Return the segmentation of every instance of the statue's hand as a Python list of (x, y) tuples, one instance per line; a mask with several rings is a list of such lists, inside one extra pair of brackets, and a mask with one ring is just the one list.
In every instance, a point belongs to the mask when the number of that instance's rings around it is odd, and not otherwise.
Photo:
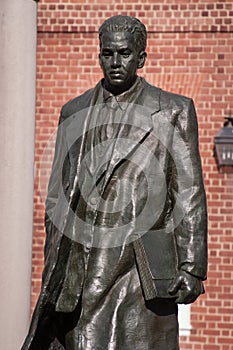
[(169, 294), (172, 295), (177, 295), (176, 303), (184, 304), (188, 304), (194, 302), (203, 291), (203, 287), (201, 279), (198, 278), (189, 274), (184, 271), (179, 271), (181, 272), (178, 272), (176, 277), (174, 281), (169, 289)]

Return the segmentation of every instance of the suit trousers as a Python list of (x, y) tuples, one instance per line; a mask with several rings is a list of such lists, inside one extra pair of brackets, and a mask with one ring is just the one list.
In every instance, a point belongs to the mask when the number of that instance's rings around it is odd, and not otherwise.
[(65, 340), (65, 349), (68, 350), (179, 350), (178, 310), (177, 304), (173, 300), (165, 299), (154, 299), (145, 301), (141, 287), (138, 273), (136, 267), (129, 272), (127, 277), (130, 281), (127, 287), (127, 292), (122, 300), (120, 294), (124, 294), (125, 281), (117, 281), (119, 285), (117, 289), (120, 291), (117, 300), (113, 294), (113, 300), (106, 300), (106, 306), (104, 302), (98, 310), (94, 312), (93, 318), (93, 310), (88, 310), (81, 299), (71, 319), (72, 323), (76, 314), (77, 323), (70, 331), (66, 333)]

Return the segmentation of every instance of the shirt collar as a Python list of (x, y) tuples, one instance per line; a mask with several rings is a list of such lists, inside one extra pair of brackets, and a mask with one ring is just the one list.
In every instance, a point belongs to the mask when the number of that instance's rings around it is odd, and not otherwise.
[(122, 102), (126, 102), (128, 103), (133, 102), (136, 96), (139, 89), (141, 88), (142, 84), (140, 77), (137, 77), (136, 81), (130, 89), (118, 95), (114, 95), (110, 92), (104, 88), (104, 79), (102, 79), (103, 97), (104, 102), (110, 102), (111, 99), (114, 99), (119, 105), (121, 109), (124, 109), (125, 104), (125, 103)]

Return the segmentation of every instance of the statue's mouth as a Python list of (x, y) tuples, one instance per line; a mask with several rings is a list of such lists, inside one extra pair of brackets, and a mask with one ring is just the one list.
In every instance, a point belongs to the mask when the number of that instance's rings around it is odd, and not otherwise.
[(117, 78), (115, 79), (120, 78), (122, 77), (122, 74), (118, 71), (111, 71), (110, 74), (111, 78)]

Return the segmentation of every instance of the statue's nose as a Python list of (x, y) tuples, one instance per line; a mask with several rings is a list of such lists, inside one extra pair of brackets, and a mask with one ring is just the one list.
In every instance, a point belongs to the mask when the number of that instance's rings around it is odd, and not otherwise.
[(117, 68), (115, 67), (120, 67), (121, 65), (121, 61), (120, 56), (117, 52), (113, 54), (112, 59), (112, 67)]

